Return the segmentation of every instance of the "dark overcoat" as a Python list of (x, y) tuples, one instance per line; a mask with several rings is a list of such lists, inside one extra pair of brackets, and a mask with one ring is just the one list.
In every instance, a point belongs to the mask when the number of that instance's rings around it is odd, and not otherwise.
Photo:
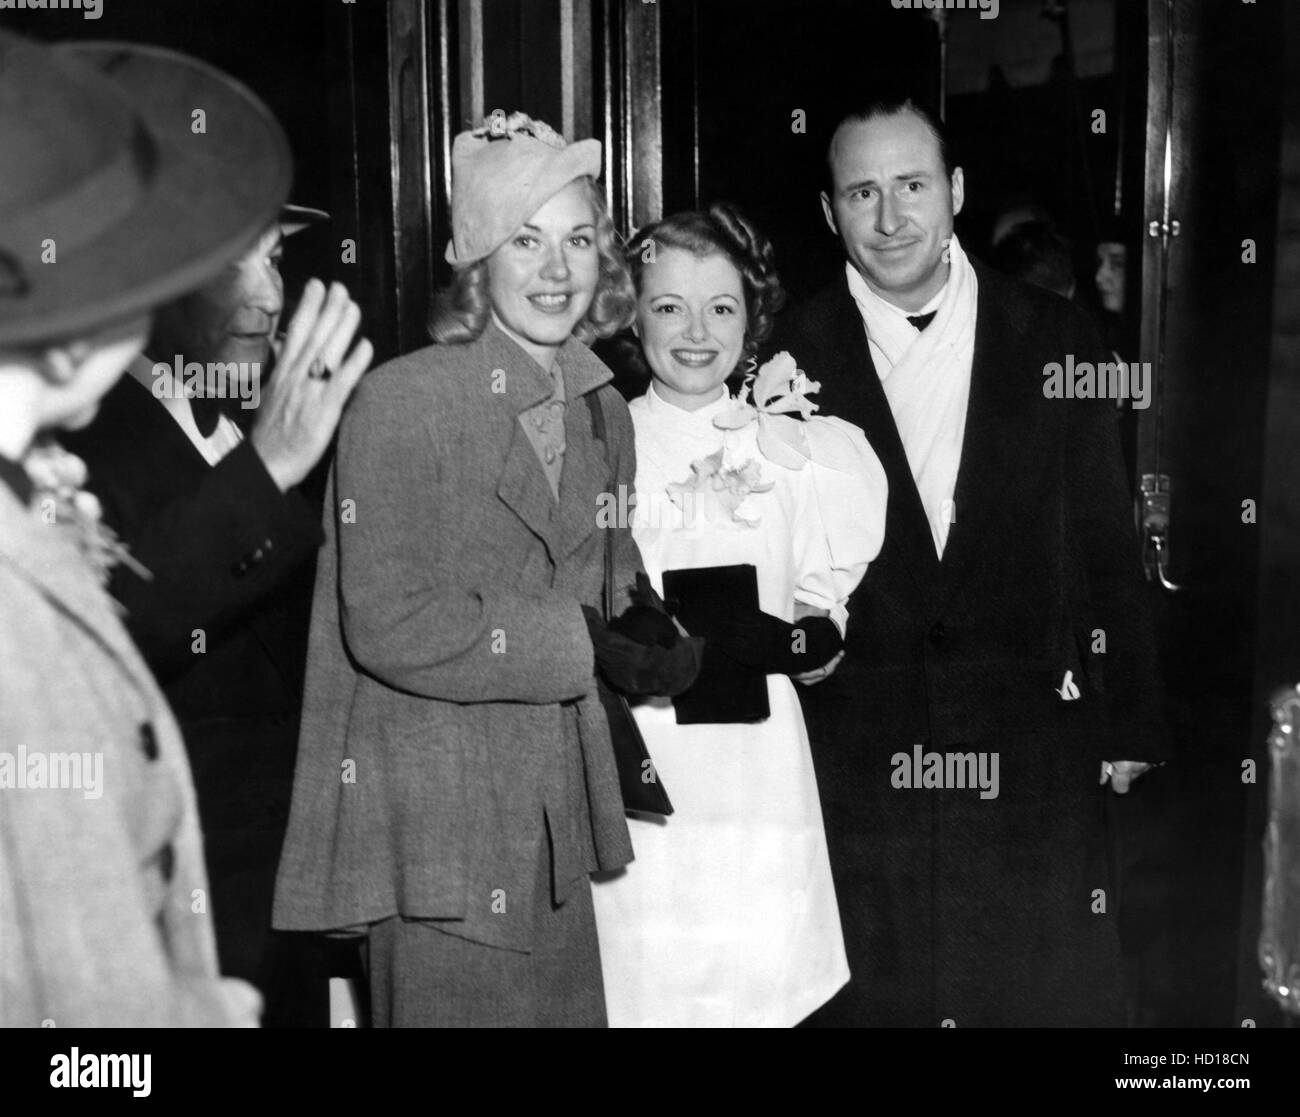
[(268, 1023), (325, 1023), (325, 978), (299, 972), (299, 951), (272, 936), (270, 922), (276, 868), (287, 821), (292, 786), (310, 606), (312, 561), (321, 541), (318, 508), (294, 489), (282, 494), (247, 439), (213, 466), (202, 456), (164, 406), (128, 374), (109, 392), (90, 426), (60, 437), (87, 464), (90, 490), (101, 500), (105, 519), (153, 577), (147, 581), (125, 566), (116, 567), (109, 590), (125, 609), (125, 623), (159, 682), (181, 726), (197, 792), (223, 972), (255, 982), (267, 996)]
[[(829, 681), (802, 691), (853, 979), (813, 1023), (928, 1026), (1109, 1024), (1122, 1022), (1115, 891), (1107, 871), (1101, 762), (1106, 759), (1151, 760), (1163, 755), (1149, 614), (1113, 402), (1046, 398), (1044, 369), (1050, 362), (1109, 360), (1095, 329), (1071, 303), (976, 266), (979, 289), (971, 390), (950, 535), (941, 562), (855, 307), (843, 278), (779, 324), (777, 342), (820, 384), (823, 411), (861, 426), (885, 467), (890, 485), (884, 548), (850, 601), (846, 658)], [(896, 786), (917, 744), (926, 752), (998, 755), (998, 797), (970, 789)], [(1080, 695), (1070, 699), (1067, 670)]]
[[(436, 920), (444, 930), (484, 944), (524, 951), (532, 949), (532, 903), (540, 853), (550, 870), (553, 899), (561, 902), (596, 869), (616, 868), (630, 860), (631, 850), (605, 717), (595, 690), (593, 649), (579, 604), (600, 605), (607, 544), (596, 520), (602, 495), (633, 484), (635, 465), (631, 420), (604, 364), (572, 339), (559, 352), (567, 400), (565, 453), (557, 503), (519, 417), (550, 395), (550, 377), (506, 335), (491, 324), (474, 343), (429, 347), (391, 362), (366, 376), (344, 415), (325, 515), (327, 540), (318, 568), (292, 815), (277, 887), (275, 923), (285, 929), (343, 930), (393, 917)], [(641, 565), (629, 531), (613, 528), (618, 586), (630, 587)], [(595, 438), (587, 393), (604, 409), (608, 446)]]

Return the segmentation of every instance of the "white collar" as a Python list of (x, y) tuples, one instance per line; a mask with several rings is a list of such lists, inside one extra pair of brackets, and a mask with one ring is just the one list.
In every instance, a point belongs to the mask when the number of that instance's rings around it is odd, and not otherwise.
[(870, 343), (874, 346), (873, 355), (877, 373), (882, 382), (886, 380), (893, 368), (921, 334), (908, 317), (937, 311), (947, 293), (952, 280), (951, 266), (944, 284), (920, 311), (911, 314), (886, 300), (871, 289), (855, 267), (847, 260), (845, 266), (849, 291), (857, 307)]
[[(935, 312), (941, 303), (951, 278), (951, 269), (943, 285), (920, 310), (910, 312), (896, 306), (872, 290), (860, 273), (851, 262), (846, 261), (845, 266), (849, 290), (855, 301), (865, 311), (868, 306), (893, 315), (900, 320)], [(916, 329), (908, 323), (909, 328)]]
[(679, 423), (695, 423), (712, 427), (712, 418), (731, 407), (733, 402), (725, 384), (721, 385), (719, 397), (700, 408), (690, 411), (666, 400), (657, 392), (652, 379), (645, 395), (647, 409), (652, 413)]

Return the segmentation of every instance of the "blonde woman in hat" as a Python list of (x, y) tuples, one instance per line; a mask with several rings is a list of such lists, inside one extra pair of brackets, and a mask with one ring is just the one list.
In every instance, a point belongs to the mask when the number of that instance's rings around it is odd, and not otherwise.
[[(596, 518), (602, 495), (632, 483), (635, 468), (630, 420), (608, 370), (583, 344), (625, 326), (634, 304), (631, 285), (594, 180), (601, 164), (598, 141), (566, 142), (541, 122), (497, 113), (483, 128), (457, 136), (453, 151), (453, 237), (446, 256), (457, 272), (431, 326), (437, 344), (387, 364), (367, 377), (342, 423), (326, 516), (327, 543), (319, 565), (293, 808), (277, 886), (276, 926), (287, 929), (368, 931), (372, 1011), (376, 1026), (591, 1026), (606, 1023), (588, 873), (625, 864), (632, 855), (606, 722), (594, 686), (595, 659), (587, 614), (600, 605), (607, 544)], [(611, 540), (621, 605), (641, 563), (624, 524)]]
[[(96, 502), (77, 490), (85, 475), (78, 460), (43, 444), (50, 432), (83, 426), (146, 341), (153, 307), (206, 282), (251, 245), (287, 195), (292, 164), (283, 132), (258, 100), (223, 74), (173, 52), (117, 44), (107, 53), (72, 46), (49, 49), (0, 33), (0, 328), (0, 1026), (200, 1026), (256, 1024), (259, 999), (250, 986), (218, 977), (210, 901), (189, 770), (174, 718), (101, 585), (121, 549), (98, 522)], [(229, 126), (189, 141), (160, 132), (151, 122), (159, 105), (201, 105)], [(286, 346), (283, 366), (299, 378), (322, 351), (306, 315)], [(146, 63), (157, 78), (148, 90), (129, 80)]]

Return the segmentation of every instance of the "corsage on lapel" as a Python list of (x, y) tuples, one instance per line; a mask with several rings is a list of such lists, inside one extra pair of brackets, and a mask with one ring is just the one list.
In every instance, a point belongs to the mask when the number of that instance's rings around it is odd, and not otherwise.
[(59, 526), (71, 532), (71, 540), (93, 571), (101, 586), (107, 585), (113, 567), (122, 563), (147, 582), (152, 580), (152, 573), (134, 559), (112, 529), (102, 522), (102, 510), (98, 499), (84, 488), (88, 472), (83, 461), (55, 442), (46, 440), (34, 444), (22, 462), (34, 486), (32, 505), (34, 511), (45, 523)]
[(805, 422), (820, 408), (806, 396), (820, 390), (820, 384), (807, 378), (787, 351), (778, 353), (756, 371), (748, 374), (732, 408), (713, 418), (714, 425), (725, 430), (738, 430), (755, 421), (758, 425), (757, 442), (760, 452), (769, 460), (787, 469), (799, 470), (813, 457), (803, 425), (789, 416), (796, 411)]
[[(788, 352), (781, 352), (745, 378), (741, 391), (728, 408), (713, 418), (713, 425), (723, 431), (738, 431), (752, 422), (758, 422), (757, 443), (761, 454), (770, 461), (792, 470), (800, 469), (811, 456), (801, 427), (787, 413), (798, 411), (806, 420), (818, 407), (806, 398), (807, 393), (819, 390), (819, 385), (808, 381)], [(749, 495), (770, 492), (775, 483), (763, 481), (761, 463), (753, 458), (737, 466), (725, 465), (726, 446), (691, 464), (691, 475), (686, 481), (667, 485), (667, 493), (675, 505), (685, 513), (687, 528), (693, 525), (696, 512), (702, 510), (708, 523), (720, 526), (757, 527), (760, 518), (743, 514), (738, 510)]]
[(693, 527), (697, 513), (702, 510), (705, 518), (711, 524), (727, 527), (756, 527), (760, 521), (757, 517), (747, 517), (740, 514), (739, 507), (751, 493), (764, 493), (775, 487), (772, 482), (762, 482), (760, 464), (752, 459), (738, 467), (723, 466), (725, 447), (720, 447), (717, 451), (691, 464), (691, 476), (686, 482), (668, 484), (665, 488), (670, 499), (684, 513), (685, 527)]

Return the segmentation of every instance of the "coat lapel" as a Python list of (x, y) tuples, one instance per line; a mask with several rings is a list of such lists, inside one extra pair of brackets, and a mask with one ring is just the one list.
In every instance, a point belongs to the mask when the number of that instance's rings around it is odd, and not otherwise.
[(1031, 402), (1021, 381), (1008, 366), (1011, 355), (1016, 352), (1029, 325), (1024, 306), (1016, 299), (1014, 290), (992, 290), (1001, 286), (982, 266), (976, 265), (980, 287), (970, 393), (963, 446), (954, 496), (955, 512), (942, 563), (942, 589), (935, 606), (941, 608), (977, 563), (984, 550), (988, 531), (1001, 529), (998, 507), (1017, 480), (1009, 471), (1012, 432), (1027, 430), (1024, 413)]
[(96, 584), (93, 573), (67, 539), (63, 527), (42, 523), (31, 509), (24, 508), (4, 486), (0, 484), (0, 559), (35, 586), (57, 607), (88, 632), (127, 665), (139, 663), (139, 656), (124, 627), (116, 617), (112, 600)]
[(498, 485), (498, 496), (546, 546), (552, 560), (556, 560), (559, 547), (558, 508), (550, 487), (529, 438), (518, 421), (516, 413), (505, 463)]
[(566, 411), (566, 448), (560, 487), (559, 514), (560, 533), (558, 558), (567, 557), (579, 548), (595, 531), (599, 495), (607, 489), (611, 481), (611, 452), (606, 443), (595, 438), (587, 396), (612, 379), (609, 369), (579, 342), (570, 339), (560, 356), (568, 403)]
[(597, 494), (606, 486), (609, 473), (604, 444), (592, 438), (590, 415), (583, 396), (611, 379), (611, 373), (584, 345), (570, 338), (558, 355), (567, 401), (565, 420), (566, 448), (557, 501), (519, 416), (526, 410), (551, 396), (551, 381), (539, 366), (492, 323), (484, 332), (485, 360), (505, 372), (505, 391), (501, 399), (513, 418), (510, 441), (498, 487), (498, 496), (546, 546), (553, 563), (573, 554), (596, 529)]
[(870, 352), (862, 320), (845, 283), (839, 283), (828, 332), (834, 341), (833, 350), (843, 356), (841, 365), (835, 372), (837, 392), (824, 401), (823, 412), (860, 425), (885, 469), (889, 486), (885, 539), (885, 546), (898, 548), (899, 560), (917, 586), (924, 588), (935, 577), (939, 566), (929, 525), (891, 411)]

